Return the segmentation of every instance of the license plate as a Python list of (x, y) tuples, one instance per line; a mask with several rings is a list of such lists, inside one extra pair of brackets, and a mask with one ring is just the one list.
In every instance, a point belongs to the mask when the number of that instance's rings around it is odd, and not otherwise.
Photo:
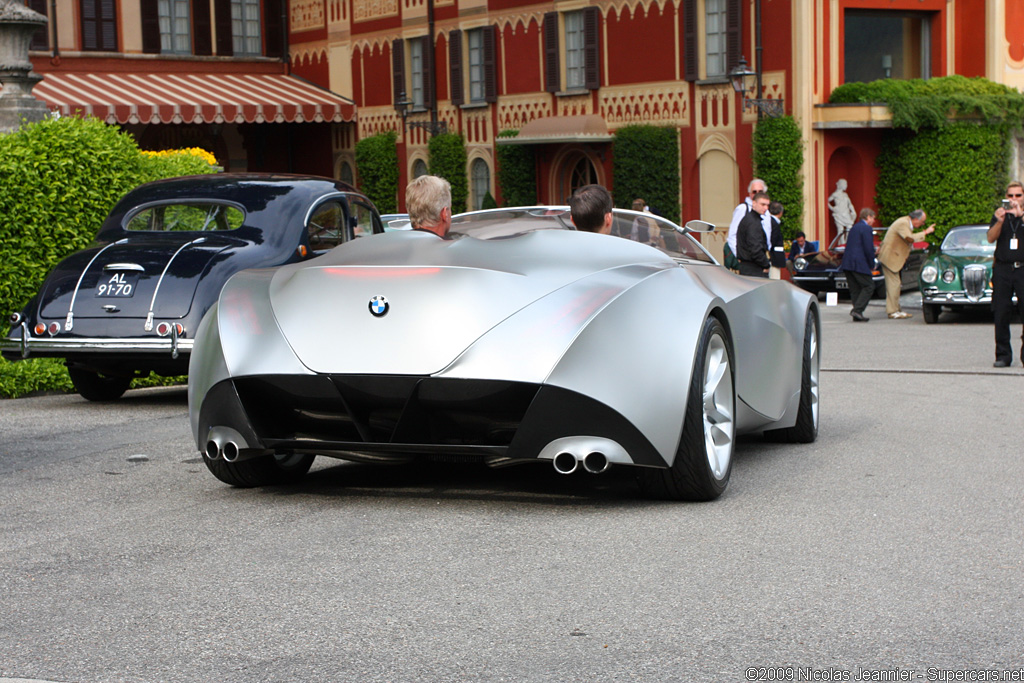
[(844, 279), (836, 279), (834, 283), (837, 290), (841, 289), (843, 290), (848, 289), (848, 282)]
[(115, 272), (105, 275), (103, 280), (97, 284), (95, 296), (105, 298), (129, 298), (133, 296), (140, 273), (136, 272)]

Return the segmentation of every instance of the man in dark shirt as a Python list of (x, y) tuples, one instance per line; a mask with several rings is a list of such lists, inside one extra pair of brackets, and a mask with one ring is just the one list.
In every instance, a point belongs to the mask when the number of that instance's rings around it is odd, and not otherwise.
[(852, 300), (851, 316), (855, 322), (865, 322), (870, 319), (863, 315), (874, 290), (872, 275), (875, 259), (875, 252), (872, 228), (876, 220), (876, 214), (871, 208), (863, 208), (859, 215), (859, 219), (851, 228), (848, 234), (841, 265), (846, 277)]
[[(1009, 202), (1009, 209), (997, 208), (987, 234), (988, 241), (996, 243), (992, 273), (993, 295), (992, 301), (995, 329), (995, 358), (994, 367), (1010, 367), (1013, 357), (1010, 336), (1010, 323), (1013, 307), (1012, 296), (1016, 293), (1019, 312), (1024, 319), (1024, 219), (1024, 186), (1019, 182), (1013, 182), (1007, 187), (1006, 198)], [(1022, 358), (1024, 358), (1024, 334), (1022, 334)]]
[(767, 194), (763, 192), (757, 192), (752, 199), (752, 208), (740, 222), (737, 231), (737, 256), (739, 260), (739, 274), (767, 278), (771, 264), (768, 257), (768, 243), (766, 234), (763, 227), (762, 217), (768, 210), (770, 200)]

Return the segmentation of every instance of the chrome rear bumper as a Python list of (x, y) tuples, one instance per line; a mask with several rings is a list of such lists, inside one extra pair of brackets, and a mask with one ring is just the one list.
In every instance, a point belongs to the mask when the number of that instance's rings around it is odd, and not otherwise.
[(191, 352), (194, 343), (193, 339), (167, 338), (139, 339), (84, 338), (59, 339), (55, 338), (39, 338), (24, 334), (22, 329), (22, 335), (9, 337), (0, 341), (0, 353), (7, 358), (28, 358), (32, 356), (59, 356), (78, 353), (108, 354), (139, 353), (158, 355), (165, 354), (176, 359), (179, 354)]

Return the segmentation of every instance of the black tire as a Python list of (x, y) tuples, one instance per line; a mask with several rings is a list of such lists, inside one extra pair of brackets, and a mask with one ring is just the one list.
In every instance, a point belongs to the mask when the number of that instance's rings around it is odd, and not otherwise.
[(315, 459), (315, 455), (298, 455), (273, 454), (231, 463), (221, 459), (215, 460), (203, 458), (209, 470), (221, 481), (233, 486), (245, 488), (273, 485), (281, 485), (294, 483), (305, 476)]
[(819, 323), (814, 311), (808, 311), (805, 330), (801, 376), (801, 389), (796, 423), (792, 427), (765, 431), (764, 435), (769, 441), (795, 443), (810, 443), (815, 441), (818, 432), (819, 412), (820, 344)]
[(722, 494), (727, 487), (731, 472), (735, 439), (735, 404), (736, 400), (732, 349), (724, 325), (714, 317), (705, 321), (694, 360), (681, 437), (676, 457), (668, 469), (644, 468), (640, 470), (640, 485), (645, 494), (660, 499), (698, 501), (713, 500)]
[(122, 396), (129, 387), (132, 380), (132, 376), (106, 375), (72, 366), (68, 366), (68, 372), (71, 380), (77, 392), (84, 398), (90, 401), (102, 402), (115, 400)]
[(941, 312), (941, 305), (931, 304), (926, 303), (922, 305), (923, 320), (928, 324), (932, 324), (937, 323)]

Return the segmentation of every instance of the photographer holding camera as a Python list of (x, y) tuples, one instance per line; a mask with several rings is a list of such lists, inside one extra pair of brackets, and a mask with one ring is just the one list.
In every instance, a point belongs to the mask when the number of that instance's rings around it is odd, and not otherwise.
[[(1024, 219), (1024, 186), (1015, 181), (1007, 187), (1005, 198), (995, 212), (987, 233), (987, 241), (996, 243), (992, 274), (993, 295), (992, 300), (995, 330), (995, 361), (992, 367), (1009, 367), (1012, 363), (1013, 355), (1010, 340), (1010, 323), (1013, 307), (1012, 296), (1016, 293), (1019, 312), (1024, 320)], [(1022, 334), (1022, 358), (1024, 358), (1024, 334)]]

